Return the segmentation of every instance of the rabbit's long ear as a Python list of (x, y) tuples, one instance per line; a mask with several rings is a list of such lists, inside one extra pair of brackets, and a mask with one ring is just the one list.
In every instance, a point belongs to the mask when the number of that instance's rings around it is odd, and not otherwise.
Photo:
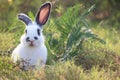
[(22, 13), (21, 13), (19, 14), (18, 15), (18, 19), (22, 20), (27, 26), (29, 24), (33, 22), (32, 21), (26, 14)]
[(46, 2), (48, 3), (43, 4), (38, 11), (37, 15), (36, 16), (36, 23), (41, 26), (44, 25), (47, 21), (49, 17), (51, 9), (51, 3), (50, 2)]

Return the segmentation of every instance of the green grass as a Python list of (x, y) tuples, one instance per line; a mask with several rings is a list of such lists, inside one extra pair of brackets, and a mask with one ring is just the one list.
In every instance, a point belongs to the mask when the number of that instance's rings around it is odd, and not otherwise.
[[(9, 50), (14, 47), (14, 41), (15, 43), (14, 34), (13, 33), (9, 33), (3, 32), (5, 33), (0, 33), (0, 43), (1, 47), (0, 45), (0, 51), (4, 51)], [(6, 47), (6, 45), (7, 45), (7, 46)]]
[[(119, 42), (120, 35), (119, 37), (119, 32), (116, 30), (105, 29), (100, 27), (96, 27), (98, 28), (92, 28), (93, 32), (100, 36), (102, 39), (103, 37), (106, 42), (106, 44), (101, 44), (100, 42), (92, 40), (90, 40), (84, 43), (84, 51), (81, 52), (76, 58), (75, 64), (74, 65), (74, 60), (72, 61), (70, 60), (66, 62), (62, 62), (58, 61), (51, 65), (46, 65), (46, 66), (45, 70), (41, 69), (42, 70), (28, 71), (29, 72), (21, 71), (19, 68), (15, 67), (15, 64), (13, 64), (10, 58), (10, 56), (3, 56), (5, 55), (0, 56), (0, 79), (7, 80), (7, 79), (14, 80), (28, 80), (32, 79), (47, 80), (86, 80), (120, 80), (120, 51), (119, 47), (120, 41)], [(16, 46), (15, 44), (14, 46), (15, 41), (13, 36), (16, 34), (10, 33), (0, 33), (0, 41), (3, 43), (0, 43), (1, 45), (1, 51), (8, 51)], [(3, 52), (9, 54), (11, 53)], [(8, 46), (5, 46), (6, 45)]]

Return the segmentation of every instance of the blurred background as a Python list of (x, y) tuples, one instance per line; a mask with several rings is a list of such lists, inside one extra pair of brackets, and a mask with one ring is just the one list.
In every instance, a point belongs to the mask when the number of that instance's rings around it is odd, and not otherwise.
[[(65, 12), (67, 8), (75, 5), (78, 4), (82, 5), (84, 8), (85, 9), (89, 8), (90, 6), (95, 5), (95, 8), (88, 17), (88, 19), (92, 20), (93, 23), (98, 23), (102, 21), (104, 21), (104, 25), (105, 24), (109, 25), (109, 27), (113, 27), (119, 29), (120, 27), (120, 0), (50, 0), (53, 4), (52, 13), (51, 17), (55, 18), (60, 16)], [(14, 20), (13, 18), (16, 18), (16, 15), (21, 12), (24, 13), (28, 14), (28, 12), (32, 12), (35, 16), (36, 11), (37, 11), (41, 4), (47, 1), (49, 0), (35, 0), (34, 1), (30, 0), (0, 0), (0, 28), (1, 28), (0, 30), (8, 30), (10, 25), (12, 25)]]

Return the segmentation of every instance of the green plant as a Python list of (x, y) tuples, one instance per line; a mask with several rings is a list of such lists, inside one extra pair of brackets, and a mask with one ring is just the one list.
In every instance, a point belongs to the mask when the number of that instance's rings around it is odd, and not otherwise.
[(50, 39), (49, 40), (50, 43), (49, 43), (51, 50), (52, 48), (55, 54), (56, 52), (56, 55), (60, 57), (60, 59), (64, 60), (71, 59), (72, 59), (78, 55), (83, 49), (82, 49), (84, 41), (91, 39), (94, 39), (99, 41), (103, 43), (106, 43), (101, 39), (97, 36), (97, 35), (92, 32), (86, 19), (86, 16), (93, 10), (94, 6), (94, 5), (89, 8), (90, 9), (84, 10), (82, 6), (83, 5), (77, 4), (79, 5), (76, 5), (68, 9), (67, 10), (63, 15), (53, 22), (55, 22), (55, 24), (57, 31), (61, 34), (57, 35), (59, 36), (59, 39), (57, 39), (53, 37)]

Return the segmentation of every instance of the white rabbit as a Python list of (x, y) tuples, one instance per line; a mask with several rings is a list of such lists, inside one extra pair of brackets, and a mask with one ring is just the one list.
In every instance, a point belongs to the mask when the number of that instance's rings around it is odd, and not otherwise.
[(46, 64), (47, 56), (47, 49), (44, 43), (44, 37), (42, 33), (42, 28), (43, 26), (47, 21), (49, 17), (51, 9), (51, 4), (52, 3), (48, 2), (44, 4), (43, 4), (38, 11), (37, 15), (36, 16), (35, 20), (33, 23), (32, 21), (28, 16), (22, 13), (18, 14), (18, 19), (22, 20), (26, 25), (25, 34), (22, 35), (20, 41), (20, 43), (14, 50), (11, 57), (13, 60), (15, 64), (18, 61), (22, 62), (22, 66), (26, 67), (26, 66), (30, 65), (28, 66), (42, 66)]

